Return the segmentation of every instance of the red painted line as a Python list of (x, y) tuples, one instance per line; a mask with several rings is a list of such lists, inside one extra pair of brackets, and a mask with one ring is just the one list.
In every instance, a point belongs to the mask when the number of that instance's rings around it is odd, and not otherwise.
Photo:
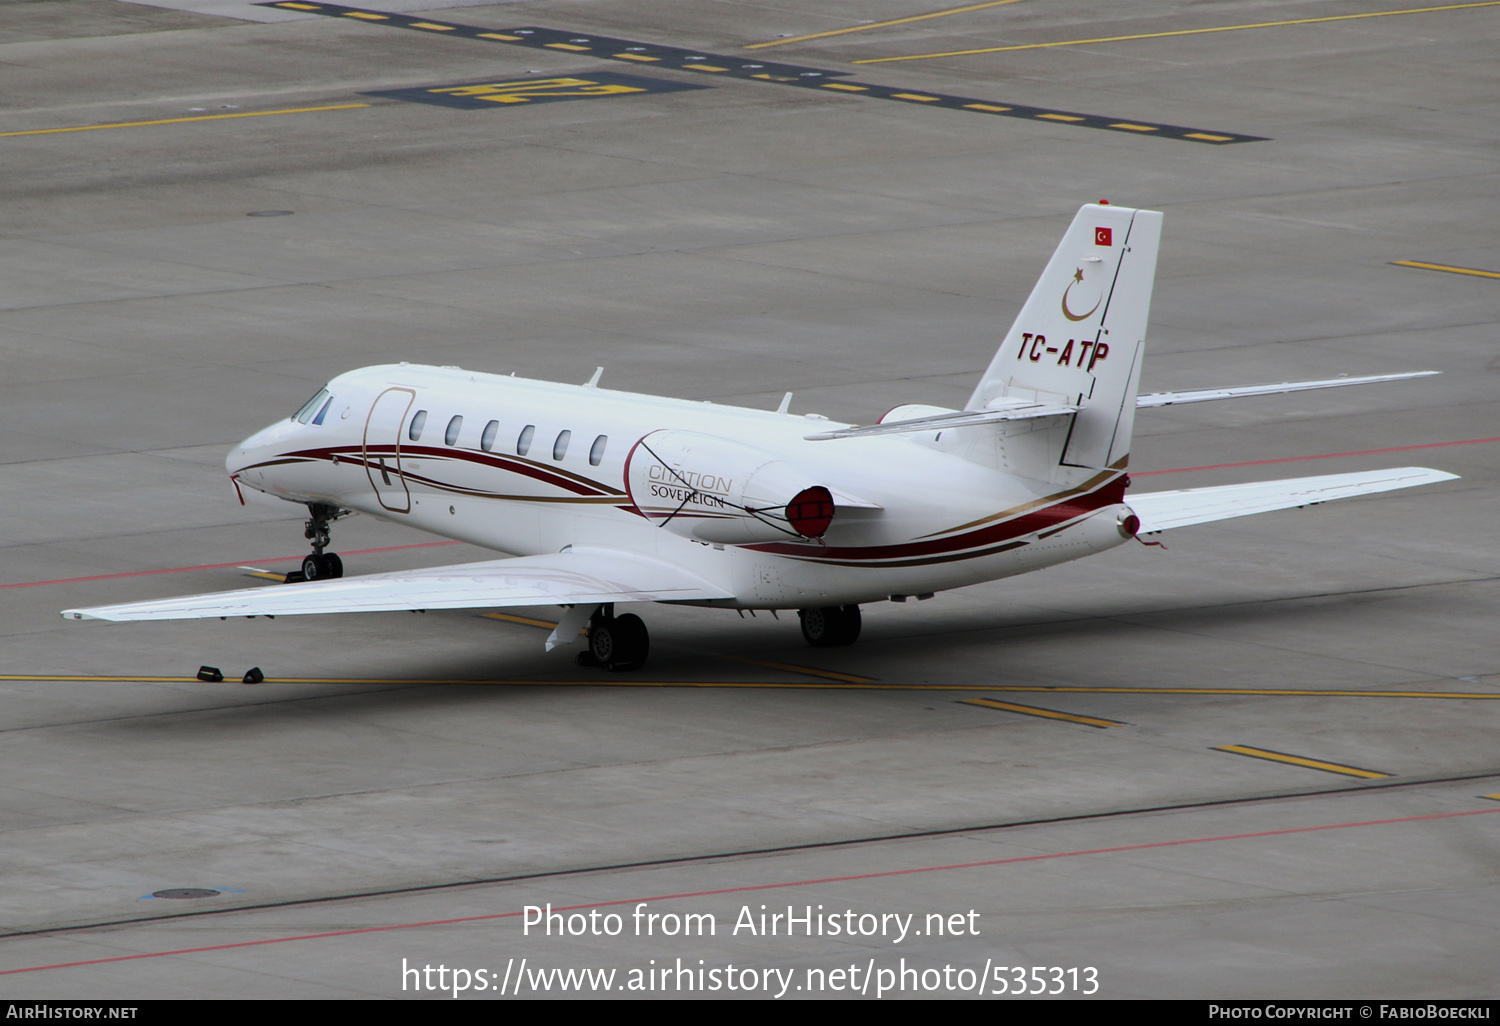
[[(1321, 825), (1238, 834), (1193, 838), (946, 865), (913, 868), (822, 878), (640, 897), (554, 908), (558, 912), (692, 898), (892, 877), (912, 874), (987, 867), (1081, 856), (1128, 852), (1195, 844), (1250, 839), (1331, 830), (1500, 813), (1500, 809), (1482, 809), (1377, 820)], [(142, 959), (218, 951), (274, 944), (503, 919), (523, 915), (522, 911), (506, 912), (246, 941), (2, 970), (0, 975), (6, 975), (112, 963)]]
[[(223, 563), (158, 569), (70, 578), (13, 583), (0, 585), (0, 589), (97, 581), (103, 580), (234, 567), (258, 563), (298, 560), (305, 558), (301, 555), (295, 555)], [(375, 554), (410, 549), (458, 544), (456, 540), (440, 541), (347, 551), (345, 555)]]
[(1500, 442), (1500, 437), (1430, 443), (1407, 446), (1357, 451), (1290, 457), (1223, 464), (1150, 471), (1132, 471), (1130, 477), (1138, 477), (1194, 471), (1201, 471), (1256, 466), (1298, 461), (1392, 453), (1452, 446)]

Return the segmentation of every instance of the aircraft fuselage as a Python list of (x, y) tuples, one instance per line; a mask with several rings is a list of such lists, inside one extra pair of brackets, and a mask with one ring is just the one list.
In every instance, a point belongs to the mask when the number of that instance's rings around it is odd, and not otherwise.
[[(299, 416), (273, 424), (234, 448), (225, 463), (237, 484), (288, 500), (347, 508), (512, 555), (552, 554), (571, 546), (596, 546), (658, 556), (719, 584), (735, 598), (701, 603), (741, 608), (780, 609), (863, 603), (898, 596), (917, 596), (1035, 570), (1111, 548), (1126, 541), (1123, 469), (1099, 471), (1070, 486), (1020, 477), (937, 449), (937, 434), (808, 441), (806, 435), (842, 426), (820, 418), (443, 368), (401, 364), (366, 368), (341, 375)], [(769, 506), (746, 496), (787, 492), (803, 481), (829, 488), (836, 510), (820, 537), (807, 537)]]

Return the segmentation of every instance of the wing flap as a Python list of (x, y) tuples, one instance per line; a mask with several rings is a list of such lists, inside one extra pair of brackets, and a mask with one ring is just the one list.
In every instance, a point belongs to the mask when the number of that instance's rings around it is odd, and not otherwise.
[(1427, 468), (1407, 467), (1376, 471), (1370, 471), (1233, 485), (1127, 495), (1126, 502), (1141, 521), (1140, 534), (1154, 533), (1174, 528), (1325, 502), (1360, 495), (1400, 489), (1455, 479), (1457, 475)]
[(463, 608), (731, 598), (733, 593), (672, 563), (616, 550), (575, 548), (566, 552), (393, 572), (289, 585), (274, 585), (184, 597), (62, 611), (66, 618), (128, 621)]

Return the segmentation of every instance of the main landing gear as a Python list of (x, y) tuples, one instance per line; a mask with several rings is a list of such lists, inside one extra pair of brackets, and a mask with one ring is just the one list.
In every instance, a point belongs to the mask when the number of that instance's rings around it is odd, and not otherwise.
[(350, 512), (331, 505), (319, 503), (308, 503), (310, 517), (305, 523), (304, 535), (312, 544), (313, 552), (303, 560), (300, 574), (288, 574), (288, 583), (295, 580), (312, 581), (343, 577), (343, 564), (338, 554), (323, 551), (330, 542), (330, 523), (346, 515)]
[(595, 612), (588, 625), (588, 650), (577, 655), (577, 664), (581, 666), (600, 666), (612, 672), (620, 672), (638, 669), (645, 663), (649, 649), (649, 636), (645, 623), (637, 616), (629, 613), (616, 617), (613, 613), (613, 605), (603, 605)]
[(833, 647), (853, 644), (860, 634), (862, 620), (859, 605), (841, 606), (801, 609), (798, 613), (804, 639), (814, 647)]

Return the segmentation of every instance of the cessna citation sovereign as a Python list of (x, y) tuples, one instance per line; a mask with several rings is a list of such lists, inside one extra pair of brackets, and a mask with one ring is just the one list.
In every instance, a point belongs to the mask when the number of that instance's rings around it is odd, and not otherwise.
[[(1158, 212), (1092, 204), (1081, 208), (964, 409), (898, 405), (874, 425), (855, 427), (788, 413), (788, 397), (775, 412), (599, 389), (599, 373), (581, 387), (406, 363), (357, 369), (334, 379), (295, 414), (244, 440), (226, 459), (233, 483), (308, 507), (312, 551), (290, 584), (63, 612), (74, 619), (135, 620), (545, 605), (566, 607), (547, 649), (588, 634), (578, 661), (618, 670), (638, 668), (647, 656), (648, 634), (639, 616), (614, 611), (621, 603), (664, 602), (747, 610), (798, 609), (804, 638), (814, 646), (850, 645), (860, 633), (860, 604), (905, 599), (1015, 575), (1112, 549), (1145, 533), (1454, 478), (1440, 470), (1405, 468), (1143, 494), (1130, 492), (1126, 466), (1137, 408), (1419, 377), (1403, 374), (1137, 396), (1162, 218)], [(354, 510), (512, 555), (489, 561), (350, 577), (328, 547), (330, 522)]]

